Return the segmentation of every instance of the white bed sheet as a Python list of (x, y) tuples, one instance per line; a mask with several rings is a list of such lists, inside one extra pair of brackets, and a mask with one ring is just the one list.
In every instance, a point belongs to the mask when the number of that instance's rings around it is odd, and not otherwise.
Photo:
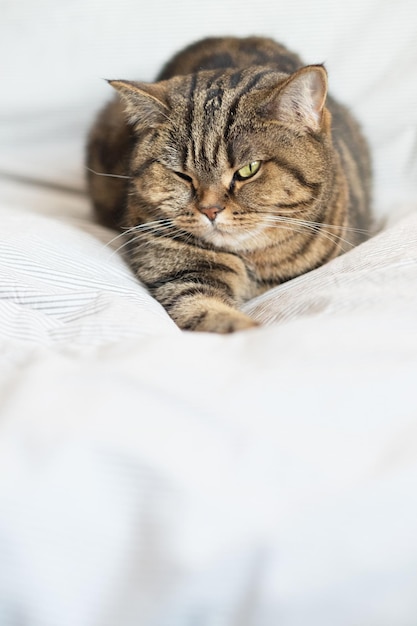
[[(211, 3), (209, 11), (185, 0), (174, 8), (188, 18), (172, 33), (173, 3), (155, 2), (143, 23), (134, 24), (135, 2), (124, 0), (116, 10), (108, 3), (44, 1), (24, 14), (9, 2), (0, 44), (16, 51), (7, 67), (9, 89), (0, 104), (0, 414), (0, 626), (413, 626), (417, 624), (417, 180), (416, 157), (417, 97), (415, 14), (412, 2), (355, 1), (342, 8), (326, 0), (311, 4), (297, 0), (283, 11), (272, 1), (251, 17), (251, 30), (284, 38), (312, 62), (326, 60), (336, 92), (356, 108), (371, 140), (376, 170), (375, 214), (387, 220), (377, 236), (318, 270), (283, 285), (246, 304), (244, 309), (264, 324), (260, 329), (227, 337), (180, 332), (160, 306), (134, 278), (116, 250), (116, 233), (93, 224), (83, 188), (82, 153), (86, 124), (106, 91), (89, 87), (94, 76), (134, 69), (119, 43), (123, 27), (125, 49), (137, 45), (140, 70), (150, 76), (168, 52), (218, 25), (218, 14), (226, 15), (220, 31), (248, 32), (241, 2)], [(25, 65), (24, 38), (35, 43), (26, 83), (19, 80)], [(163, 15), (155, 57), (148, 55), (154, 37), (150, 24), (156, 15)], [(63, 62), (69, 75), (64, 82), (60, 72)], [(34, 91), (30, 104), (23, 99), (28, 91)]]
[[(133, 278), (119, 256), (103, 243), (114, 235), (79, 216), (83, 198), (68, 195), (66, 220), (8, 205), (2, 211), (0, 334), (1, 340), (0, 515), (0, 623), (41, 625), (180, 624), (342, 625), (415, 626), (417, 613), (417, 488), (417, 329), (417, 215), (414, 211), (370, 241), (316, 271), (280, 287), (246, 305), (246, 310), (267, 325), (262, 329), (229, 337), (180, 333), (162, 309)], [(62, 202), (61, 193), (39, 190), (46, 206)]]

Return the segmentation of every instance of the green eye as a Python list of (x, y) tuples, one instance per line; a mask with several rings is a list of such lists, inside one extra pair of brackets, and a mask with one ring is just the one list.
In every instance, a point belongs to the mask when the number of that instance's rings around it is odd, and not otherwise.
[(245, 180), (250, 178), (256, 174), (259, 170), (261, 165), (261, 161), (254, 161), (239, 169), (236, 173), (236, 177), (240, 180)]

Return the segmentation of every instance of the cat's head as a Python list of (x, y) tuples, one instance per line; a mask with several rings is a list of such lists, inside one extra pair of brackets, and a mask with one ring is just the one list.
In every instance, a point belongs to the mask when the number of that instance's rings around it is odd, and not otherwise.
[(327, 74), (322, 66), (307, 66), (288, 76), (270, 68), (253, 68), (244, 70), (208, 71), (149, 84), (123, 81), (110, 81), (117, 90), (125, 106), (126, 118), (137, 139), (132, 156), (127, 225), (161, 220), (160, 225), (172, 226), (173, 233), (188, 233), (214, 246), (234, 250), (250, 249), (266, 245), (272, 236), (274, 242), (286, 236), (285, 229), (276, 229), (276, 218), (296, 215), (312, 216), (328, 179), (331, 148), (330, 131), (330, 115), (325, 107), (327, 88)]

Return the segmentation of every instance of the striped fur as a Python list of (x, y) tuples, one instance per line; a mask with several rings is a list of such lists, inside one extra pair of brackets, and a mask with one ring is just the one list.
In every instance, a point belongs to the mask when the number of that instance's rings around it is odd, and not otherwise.
[[(263, 291), (317, 267), (363, 241), (369, 232), (370, 163), (367, 146), (355, 121), (347, 111), (327, 95), (327, 74), (322, 66), (304, 66), (298, 57), (270, 39), (254, 38), (205, 39), (180, 52), (165, 67), (155, 83), (111, 81), (120, 96), (103, 110), (91, 131), (88, 146), (89, 187), (97, 215), (103, 224), (117, 227), (125, 234), (127, 255), (134, 272), (182, 329), (225, 333), (254, 326), (255, 322), (239, 311), (239, 305)], [(250, 163), (257, 172), (245, 178)]]

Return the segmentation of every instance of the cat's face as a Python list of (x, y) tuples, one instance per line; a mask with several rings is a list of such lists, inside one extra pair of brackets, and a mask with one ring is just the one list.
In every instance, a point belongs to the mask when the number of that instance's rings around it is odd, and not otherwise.
[(151, 85), (119, 82), (113, 83), (127, 103), (127, 113), (138, 140), (133, 153), (128, 208), (128, 227), (145, 221), (155, 223), (172, 234), (190, 234), (214, 246), (234, 250), (254, 249), (285, 238), (288, 233), (285, 228), (276, 228), (279, 221), (295, 215), (314, 216), (314, 210), (326, 179), (329, 121), (323, 113), (326, 90), (326, 78), (323, 68), (316, 67), (302, 69), (290, 78), (270, 70), (251, 70), (218, 74), (211, 72), (177, 78)]

